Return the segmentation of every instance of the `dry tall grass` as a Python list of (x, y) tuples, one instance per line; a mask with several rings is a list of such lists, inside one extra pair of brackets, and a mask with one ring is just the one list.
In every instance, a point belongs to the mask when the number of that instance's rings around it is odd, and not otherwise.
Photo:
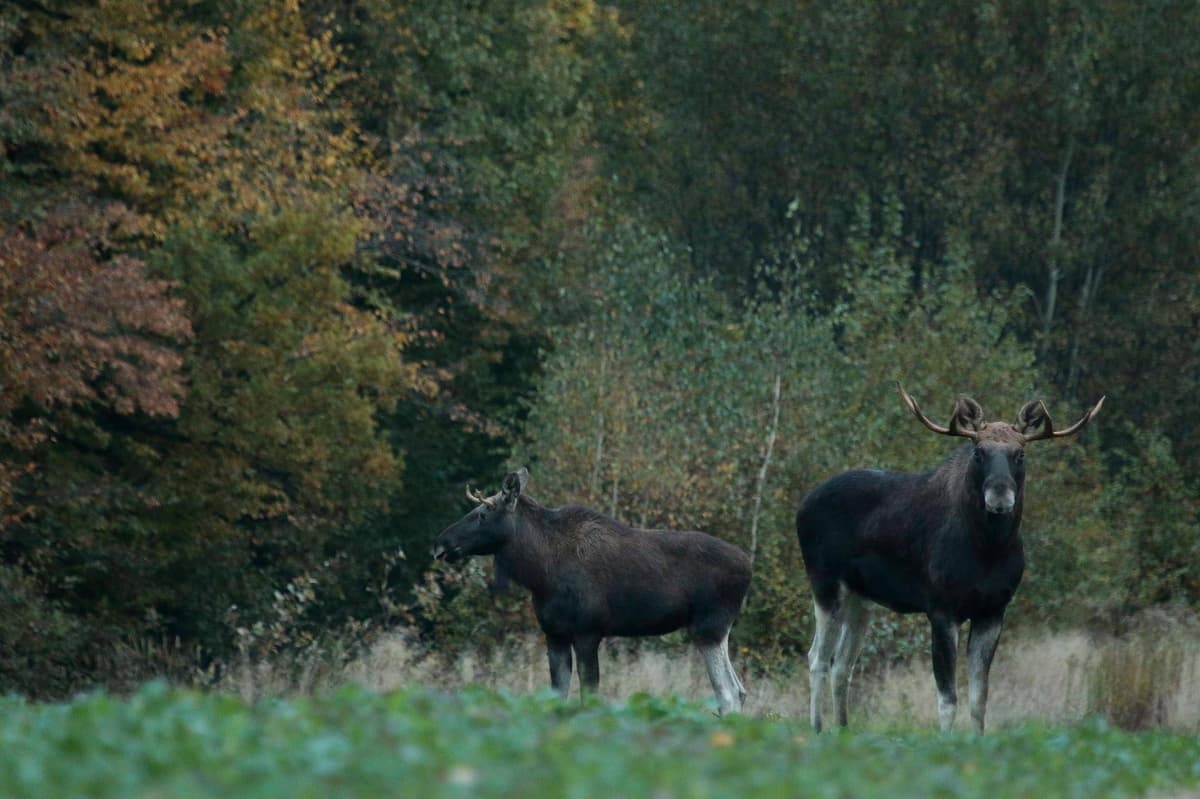
[[(989, 709), (989, 727), (1032, 720), (1066, 725), (1097, 714), (1129, 729), (1163, 726), (1183, 731), (1200, 731), (1200, 626), (1176, 619), (1141, 619), (1121, 635), (1103, 635), (1078, 631), (1028, 631), (1005, 634), (993, 664)], [(455, 653), (428, 653), (400, 632), (383, 636), (365, 653), (335, 670), (318, 663), (292, 664), (284, 670), (269, 664), (244, 664), (227, 672), (221, 686), (250, 698), (270, 694), (308, 693), (351, 681), (381, 692), (415, 684), (452, 691), (471, 684), (522, 694), (546, 689), (549, 681), (542, 641), (535, 635), (516, 639), (486, 655), (470, 649)], [(639, 692), (679, 695), (703, 703), (712, 699), (708, 678), (698, 655), (689, 645), (647, 647), (614, 640), (601, 649), (601, 695), (619, 701)], [(926, 655), (897, 666), (858, 676), (852, 688), (851, 723), (857, 727), (936, 726), (933, 679)], [(800, 659), (793, 667), (769, 674), (742, 674), (749, 693), (744, 713), (806, 719), (808, 703), (808, 673)], [(960, 729), (967, 729), (965, 676), (960, 668)]]

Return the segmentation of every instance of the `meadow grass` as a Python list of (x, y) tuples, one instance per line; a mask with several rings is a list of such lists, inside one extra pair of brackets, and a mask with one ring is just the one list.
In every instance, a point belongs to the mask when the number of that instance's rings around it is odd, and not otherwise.
[[(1184, 732), (1200, 732), (1200, 632), (1186, 623), (1153, 621), (1138, 623), (1122, 636), (1070, 631), (1025, 631), (1008, 635), (999, 647), (992, 669), (988, 715), (990, 728), (1030, 722), (1073, 724), (1098, 715), (1127, 730), (1163, 727)], [(336, 677), (382, 692), (417, 684), (450, 691), (473, 685), (518, 694), (535, 693), (549, 684), (544, 646), (537, 635), (522, 636), (484, 653), (476, 650), (431, 654), (412, 644), (407, 634), (385, 635)], [(601, 697), (621, 701), (640, 693), (678, 696), (692, 702), (709, 703), (713, 695), (699, 655), (687, 644), (640, 646), (609, 640), (601, 649)], [(936, 725), (935, 693), (928, 655), (924, 655), (856, 676), (852, 689), (851, 724), (871, 728)], [(744, 658), (733, 654), (749, 693), (744, 714), (806, 719), (809, 700), (807, 665), (801, 659), (765, 674), (745, 670)], [(960, 724), (966, 726), (965, 657), (960, 657)]]

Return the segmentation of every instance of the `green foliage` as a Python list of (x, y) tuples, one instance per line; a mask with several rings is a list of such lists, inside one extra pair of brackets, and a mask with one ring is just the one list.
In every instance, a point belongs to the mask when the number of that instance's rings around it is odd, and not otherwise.
[(505, 258), (545, 255), (554, 239), (541, 226), (562, 224), (553, 202), (584, 149), (591, 122), (593, 100), (603, 88), (589, 84), (589, 54), (618, 33), (612, 12), (585, 0), (543, 0), (534, 3), (507, 1), (483, 4), (462, 1), (397, 4), (363, 0), (342, 19), (337, 34), (362, 76), (342, 88), (353, 100), (367, 130), (381, 137), (412, 178), (428, 175), (450, 176), (470, 192), (453, 195), (458, 219), (480, 225), (482, 234), (495, 236)]
[(703, 707), (637, 695), (626, 705), (564, 703), (546, 695), (519, 697), (475, 691), (449, 695), (409, 689), (382, 696), (351, 687), (323, 697), (247, 705), (231, 697), (174, 691), (154, 683), (124, 701), (99, 693), (57, 707), (5, 700), (0, 727), (9, 754), (0, 765), (0, 788), (7, 796), (85, 795), (98, 798), (135, 795), (276, 797), (377, 796), (396, 792), (424, 796), (588, 795), (890, 797), (1134, 796), (1183, 790), (1200, 784), (1200, 745), (1195, 737), (1159, 732), (1128, 734), (1097, 720), (1072, 728), (1023, 725), (980, 736), (942, 735), (928, 730), (812, 736), (785, 720), (741, 717), (717, 718)]
[(536, 621), (526, 591), (512, 586), (497, 586), (491, 566), (476, 557), (457, 567), (436, 566), (423, 575), (421, 581), (413, 588), (413, 599), (409, 612), (422, 624), (423, 639), (436, 652), (454, 652), (466, 647), (487, 654), (502, 643), (509, 632), (536, 629)]
[[(337, 555), (331, 540), (341, 528), (361, 524), (368, 514), (382, 509), (399, 486), (401, 466), (377, 420), (397, 398), (420, 387), (416, 372), (401, 359), (407, 336), (393, 329), (377, 314), (351, 307), (340, 268), (352, 255), (355, 238), (353, 225), (335, 215), (295, 211), (262, 222), (250, 232), (251, 245), (240, 248), (207, 234), (183, 232), (162, 251), (158, 269), (180, 282), (193, 313), (196, 337), (188, 353), (191, 393), (181, 412), (177, 439), (167, 447), (156, 473), (173, 494), (155, 514), (160, 533), (173, 540), (171, 570), (195, 569), (190, 596), (175, 592), (177, 619), (213, 619), (216, 602), (250, 610), (293, 577), (320, 569), (322, 580), (339, 576), (326, 559)], [(360, 582), (369, 563), (339, 577)]]
[(1200, 538), (1196, 533), (1200, 520), (1200, 508), (1195, 490), (1184, 467), (1167, 437), (1157, 433), (1133, 430), (1126, 432), (1132, 447), (1113, 453), (1124, 462), (1114, 485), (1106, 493), (1102, 512), (1111, 525), (1111, 537), (1107, 544), (1113, 552), (1109, 573), (1122, 576), (1128, 589), (1126, 601), (1135, 608), (1158, 603), (1185, 601), (1194, 604), (1200, 597), (1200, 578), (1195, 567), (1200, 560)]
[[(1092, 431), (1085, 445), (1048, 446), (1038, 453), (1038, 475), (1031, 487), (1025, 529), (1029, 568), (1017, 603), (1024, 613), (1067, 621), (1096, 622), (1115, 628), (1131, 612), (1161, 604), (1194, 603), (1199, 595), (1194, 566), (1200, 544), (1196, 538), (1197, 510), (1195, 490), (1166, 436), (1132, 429), (1130, 424), (1116, 421)], [(1129, 447), (1108, 448), (1109, 468), (1104, 464), (1106, 450), (1097, 444), (1111, 437), (1130, 442)]]
[[(556, 336), (526, 429), (529, 442), (523, 450), (534, 469), (534, 491), (552, 501), (579, 500), (646, 526), (711, 525), (728, 504), (744, 499), (754, 474), (744, 467), (760, 442), (745, 438), (769, 408), (769, 375), (746, 372), (748, 356), (763, 350), (740, 329), (732, 311), (709, 282), (691, 280), (665, 242), (630, 229), (612, 240), (592, 270), (593, 313)], [(754, 387), (761, 378), (761, 409), (738, 398)]]
[(946, 4), (763, 0), (735, 5), (708, 0), (663, 8), (658, 3), (624, 0), (617, 4), (630, 29), (636, 74), (645, 77), (641, 96), (655, 123), (639, 142), (605, 151), (647, 224), (686, 244), (699, 270), (745, 287), (756, 265), (781, 249), (797, 224), (816, 258), (808, 279), (828, 297), (838, 293), (840, 268), (861, 233), (861, 196), (878, 216), (896, 198), (904, 207), (902, 253), (914, 255), (916, 269), (933, 268), (957, 247), (969, 258), (974, 281), (982, 287), (1029, 288), (1010, 309), (1012, 333), (1037, 347), (1039, 374), (1056, 396), (1090, 402), (1103, 393), (1121, 398), (1121, 414), (1168, 432), (1183, 463), (1199, 451), (1192, 415), (1197, 350), (1189, 321), (1197, 305), (1197, 215), (1200, 211), (1194, 135), (1200, 90), (1200, 12), (1179, 3), (1076, 2)]
[(82, 654), (85, 637), (78, 620), (46, 598), (37, 582), (18, 568), (0, 565), (0, 641), (5, 642), (0, 652), (0, 691), (8, 692), (19, 689), (34, 695), (63, 695), (75, 687), (78, 667), (75, 661)]

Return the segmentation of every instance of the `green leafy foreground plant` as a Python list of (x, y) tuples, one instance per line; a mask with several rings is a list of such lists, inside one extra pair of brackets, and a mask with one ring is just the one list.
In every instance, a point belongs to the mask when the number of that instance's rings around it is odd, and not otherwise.
[(0, 794), (7, 796), (405, 796), (858, 796), (1128, 796), (1200, 785), (1200, 738), (1162, 732), (1126, 734), (1098, 720), (1067, 729), (1036, 725), (1007, 728), (986, 736), (940, 735), (928, 730), (869, 731), (814, 737), (800, 720), (743, 717), (715, 718), (707, 707), (638, 695), (625, 704), (565, 703), (547, 694), (520, 697), (475, 690), (450, 695), (415, 688), (381, 696), (353, 686), (321, 697), (246, 704), (230, 696), (177, 690), (153, 683), (126, 700), (95, 693), (67, 704), (39, 705), (12, 698), (0, 704)]

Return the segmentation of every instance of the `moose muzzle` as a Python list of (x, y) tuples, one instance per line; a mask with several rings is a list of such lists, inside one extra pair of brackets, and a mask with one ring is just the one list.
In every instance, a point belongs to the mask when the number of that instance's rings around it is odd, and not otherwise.
[(994, 514), (1009, 514), (1014, 511), (1016, 495), (1015, 485), (1011, 479), (988, 480), (984, 487), (984, 498), (987, 511)]

